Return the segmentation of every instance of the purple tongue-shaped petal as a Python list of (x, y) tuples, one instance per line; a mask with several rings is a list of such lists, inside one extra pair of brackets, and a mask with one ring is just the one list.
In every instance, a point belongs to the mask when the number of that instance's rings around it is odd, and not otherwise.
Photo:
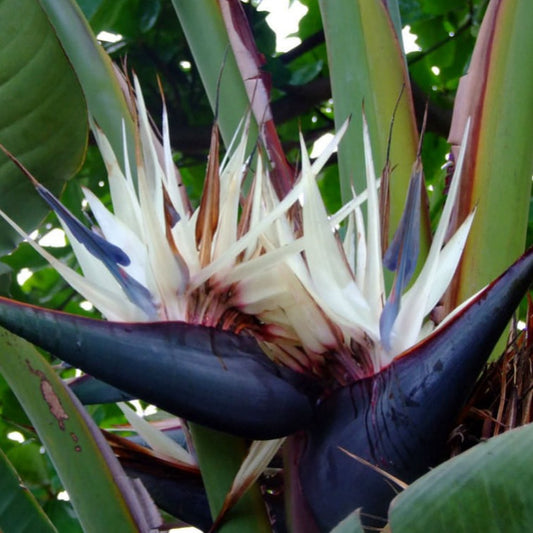
[(382, 343), (386, 350), (390, 350), (390, 335), (400, 307), (400, 299), (415, 270), (419, 252), (420, 242), (420, 203), (423, 174), (421, 163), (418, 159), (414, 166), (410, 182), (404, 211), (397, 230), (392, 241), (383, 258), (384, 265), (390, 270), (396, 273), (393, 286), (382, 312), (380, 319), (380, 335)]
[[(388, 505), (396, 491), (384, 476), (350, 457), (338, 448), (342, 447), (409, 484), (443, 458), (447, 437), (460, 408), (465, 401), (478, 375), (518, 304), (533, 280), (533, 249), (531, 249), (450, 321), (376, 375), (339, 390), (321, 403), (313, 428), (307, 432), (307, 443), (300, 462), (299, 469), (303, 492), (311, 507), (321, 530), (328, 530), (354, 509), (361, 507), (368, 525), (384, 526)], [(384, 519), (372, 522), (367, 515), (375, 515)]]
[(290, 434), (309, 425), (313, 411), (313, 401), (295, 383), (300, 380), (299, 376), (274, 364), (266, 356), (252, 337), (179, 322), (133, 323), (120, 323), (95, 320), (30, 306), (0, 298), (0, 324), (15, 333), (48, 350), (64, 361), (126, 392), (158, 406), (178, 416), (219, 430), (254, 439), (272, 439)]

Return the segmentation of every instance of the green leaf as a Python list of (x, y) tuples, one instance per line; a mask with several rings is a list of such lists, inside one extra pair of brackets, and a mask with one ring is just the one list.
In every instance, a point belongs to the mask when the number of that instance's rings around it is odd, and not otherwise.
[(76, 515), (69, 502), (55, 499), (53, 499), (46, 503), (43, 507), (46, 513), (57, 529), (61, 533), (84, 533), (77, 519)]
[[(390, 148), (390, 163), (394, 168), (391, 178), (391, 206), (389, 236), (394, 231), (401, 217), (412, 166), (416, 157), (418, 138), (406, 64), (393, 20), (396, 9), (396, 2), (390, 2), (391, 7), (387, 8), (384, 2), (367, 2), (360, 0), (349, 0), (332, 2), (321, 0), (320, 4), (326, 39), (333, 98), (335, 107), (335, 122), (337, 130), (348, 117), (352, 117), (351, 124), (339, 146), (338, 157), (343, 200), (348, 201), (351, 197), (352, 183), (358, 193), (366, 188), (365, 178), (362, 133), (362, 115), (361, 110), (363, 103), (369, 125), (375, 168), (378, 175), (384, 167), (387, 153), (390, 126), (395, 106), (403, 87), (405, 88), (396, 112)], [(426, 248), (429, 238), (428, 222), (424, 219), (422, 249)]]
[(5, 531), (11, 533), (31, 533), (35, 532), (44, 533), (57, 533), (56, 529), (43, 511), (39, 506), (36, 500), (31, 493), (24, 485), (22, 481), (4, 453), (0, 450), (0, 531)]
[(355, 510), (338, 524), (330, 533), (365, 533), (360, 519), (360, 510)]
[(27, 441), (20, 445), (12, 447), (6, 454), (9, 460), (16, 469), (19, 474), (30, 487), (44, 483), (49, 482), (49, 476), (44, 456), (40, 452), (41, 445), (38, 442)]
[(464, 5), (464, 0), (433, 0), (424, 2), (424, 12), (431, 15), (438, 15), (442, 14), (447, 13)]
[(509, 0), (489, 3), (473, 54), (468, 75), (461, 80), (449, 139), (456, 145), (467, 118), (472, 117), (471, 135), (463, 172), (459, 222), (476, 206), (476, 214), (457, 277), (456, 293), (451, 298), (451, 307), (463, 301), (491, 280), (523, 251), (526, 234), (533, 167), (533, 71), (528, 60), (533, 52), (533, 35), (529, 22), (533, 17), (533, 3), (521, 0)]
[(156, 22), (161, 10), (161, 4), (159, 0), (146, 0), (141, 3), (141, 7), (139, 24), (139, 28), (142, 33), (146, 33), (153, 27)]
[(292, 85), (303, 85), (309, 82), (318, 76), (322, 70), (323, 66), (323, 62), (320, 60), (310, 63), (308, 63), (292, 72), (290, 83)]
[(434, 533), (469, 533), (473, 531), (519, 533), (533, 530), (533, 495), (531, 491), (533, 431), (531, 424), (481, 443), (459, 456), (442, 464), (418, 480), (393, 500), (389, 513), (391, 528), (394, 533), (419, 533), (430, 531)]
[(95, 14), (98, 10), (104, 1), (105, 0), (77, 0), (77, 3), (87, 19), (91, 19)]
[(39, 0), (53, 26), (80, 83), (87, 102), (89, 112), (107, 137), (120, 164), (124, 161), (123, 136), (123, 121), (125, 130), (131, 170), (136, 174), (135, 147), (135, 137), (133, 120), (110, 59), (96, 40), (80, 9), (74, 0)]
[[(247, 448), (244, 440), (236, 438), (234, 436), (191, 423), (190, 428), (198, 458), (204, 484), (206, 488), (212, 517), (216, 518), (224, 503), (225, 498), (231, 487), (232, 482), (246, 455)], [(224, 533), (238, 533), (246, 531), (257, 533), (270, 533), (269, 522), (261, 493), (258, 487), (255, 483), (227, 513), (227, 520), (223, 520), (217, 531)]]
[[(0, 109), (0, 142), (26, 165), (48, 189), (58, 195), (66, 180), (72, 176), (80, 165), (85, 153), (88, 128), (86, 106), (79, 84), (38, 2), (31, 0), (3, 0), (0, 4)], [(0, 158), (0, 207), (16, 219), (26, 229), (30, 231), (44, 218), (49, 209), (32, 190), (33, 188), (19, 170), (1, 153)], [(0, 228), (0, 255), (10, 251), (19, 240), (3, 222)]]
[[(233, 54), (230, 48), (228, 36), (217, 0), (197, 0), (193, 2), (185, 2), (177, 0), (172, 0), (173, 4), (188, 42), (201, 78), (212, 109), (215, 109), (217, 98), (224, 104), (220, 106), (218, 119), (222, 137), (226, 146), (228, 146), (241, 120), (249, 109), (249, 102), (245, 87)], [(256, 128), (250, 132), (250, 139), (255, 139), (257, 135)], [(222, 71), (221, 82), (217, 95), (218, 77)]]
[(112, 530), (136, 533), (150, 530), (142, 513), (142, 508), (116, 459), (108, 449), (98, 429), (83, 411), (81, 405), (67, 390), (49, 365), (31, 345), (4, 330), (0, 330), (0, 344), (1, 348), (0, 371), (16, 395), (38, 433), (63, 482), (85, 532), (99, 533)]

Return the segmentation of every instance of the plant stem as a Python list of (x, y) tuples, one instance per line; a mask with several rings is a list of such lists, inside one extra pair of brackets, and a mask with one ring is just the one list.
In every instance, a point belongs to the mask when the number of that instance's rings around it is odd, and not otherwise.
[[(215, 520), (222, 506), (236, 474), (247, 452), (247, 446), (245, 440), (195, 424), (189, 424), (206, 491), (213, 520)], [(217, 531), (221, 533), (271, 533), (271, 528), (263, 499), (257, 484), (254, 484), (228, 512), (220, 527)]]

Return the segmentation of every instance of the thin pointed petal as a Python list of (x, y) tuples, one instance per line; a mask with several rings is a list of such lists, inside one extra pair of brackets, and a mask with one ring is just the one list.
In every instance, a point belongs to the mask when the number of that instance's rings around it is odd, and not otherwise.
[[(94, 124), (92, 129), (107, 170), (110, 190), (115, 215), (129, 227), (137, 235), (141, 234), (141, 216), (139, 203), (137, 199), (129, 164), (129, 159), (126, 157), (124, 161), (125, 171), (124, 175), (108, 140), (100, 129)], [(124, 148), (123, 149), (124, 153), (128, 154), (128, 149), (125, 143), (125, 127), (123, 123)]]
[(312, 280), (312, 286), (308, 289), (318, 296), (317, 302), (328, 314), (343, 322), (346, 326), (355, 325), (360, 326), (371, 332), (374, 329), (368, 307), (341, 252), (341, 245), (336, 236), (331, 229), (326, 210), (322, 201), (315, 177), (309, 162), (303, 139), (301, 139), (302, 153), (302, 178), (304, 195), (303, 216), (304, 235), (306, 245), (305, 250), (305, 257)]
[(158, 429), (154, 427), (147, 421), (130, 408), (123, 402), (119, 402), (118, 406), (122, 411), (128, 421), (135, 430), (139, 436), (141, 436), (152, 449), (161, 454), (191, 466), (196, 466), (196, 462), (192, 455), (173, 440)]
[(363, 289), (364, 295), (375, 315), (375, 320), (378, 321), (384, 302), (384, 284), (382, 262), (381, 237), (381, 230), (376, 178), (370, 141), (370, 136), (366, 119), (363, 112), (363, 137), (368, 199), (367, 208), (367, 253), (366, 270), (364, 278), (365, 282)]
[(467, 238), (475, 216), (475, 210), (467, 218), (441, 251), (439, 264), (436, 271), (433, 284), (431, 285), (425, 310), (425, 314), (428, 314), (437, 304), (450, 284), (460, 260), (466, 243)]
[(313, 174), (318, 175), (333, 153), (337, 150), (338, 146), (348, 127), (350, 123), (350, 118), (347, 118), (336, 133), (326, 146), (319, 156), (313, 163), (311, 167)]

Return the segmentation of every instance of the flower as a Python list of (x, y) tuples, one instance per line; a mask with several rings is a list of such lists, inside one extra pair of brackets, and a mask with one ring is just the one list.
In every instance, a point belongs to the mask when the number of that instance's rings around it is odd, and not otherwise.
[[(343, 135), (345, 124), (319, 158), (311, 164), (302, 139), (301, 174), (284, 199), (277, 196), (259, 148), (256, 161), (246, 158), (246, 120), (242, 125), (220, 167), (218, 163), (218, 134), (214, 126), (201, 206), (192, 211), (172, 159), (165, 111), (163, 117), (162, 147), (152, 130), (136, 80), (138, 132), (136, 182), (126, 160), (122, 171), (104, 135), (94, 127), (108, 170), (114, 212), (109, 211), (89, 190), (84, 193), (99, 227), (89, 230), (15, 160), (60, 219), (81, 265), (83, 276), (64, 265), (24, 234), (17, 224), (6, 217), (77, 291), (99, 308), (108, 321), (94, 320), (37, 308), (0, 298), (0, 323), (106, 384), (108, 402), (130, 394), (199, 425), (261, 442), (252, 445), (226, 500), (228, 506), (255, 480), (288, 435), (285, 459), (291, 473), (291, 502), (321, 530), (329, 530), (356, 507), (373, 516), (384, 516), (395, 490), (383, 481), (381, 471), (409, 483), (440, 461), (450, 427), (503, 329), (533, 279), (533, 250), (529, 251), (488, 287), (436, 325), (430, 315), (451, 280), (472, 223), (473, 212), (444, 245), (458, 189), (468, 133), (467, 125), (447, 200), (424, 265), (411, 286), (418, 250), (419, 202), (422, 180), (420, 158), (415, 161), (402, 219), (388, 250), (382, 255), (376, 179), (366, 123), (364, 129), (367, 188), (330, 217), (325, 209), (315, 179)], [(395, 272), (392, 287), (386, 292), (383, 265)], [(249, 193), (243, 193), (243, 180), (255, 165)], [(366, 224), (363, 215), (362, 202), (366, 202)], [(111, 350), (113, 359), (100, 355)]]
[[(446, 245), (444, 241), (457, 193), (466, 141), (462, 147), (444, 210), (425, 264), (411, 287), (404, 292), (416, 264), (419, 223), (419, 203), (422, 174), (420, 161), (415, 162), (405, 212), (397, 234), (385, 256), (385, 262), (397, 273), (390, 293), (385, 292), (377, 185), (367, 125), (364, 120), (364, 141), (367, 188), (331, 217), (326, 211), (315, 180), (349, 124), (345, 124), (313, 164), (301, 139), (301, 172), (292, 190), (282, 199), (278, 199), (260, 150), (257, 155), (250, 192), (243, 199), (243, 182), (252, 165), (246, 153), (248, 124), (244, 121), (220, 167), (218, 163), (218, 134), (214, 126), (202, 204), (193, 211), (172, 158), (167, 115), (163, 110), (162, 146), (152, 129), (138, 82), (135, 78), (138, 131), (136, 185), (126, 157), (123, 173), (108, 141), (96, 125), (93, 129), (107, 168), (114, 212), (109, 211), (91, 190), (84, 189), (85, 198), (99, 226), (90, 230), (79, 222), (40, 184), (32, 178), (38, 191), (57, 213), (82, 269), (83, 276), (63, 264), (26, 236), (30, 242), (80, 294), (93, 303), (109, 321), (180, 321), (253, 335), (271, 359), (296, 371), (345, 384), (378, 372), (398, 355), (427, 335), (435, 326), (428, 316), (450, 283), (474, 217), (472, 213)], [(337, 228), (344, 222), (346, 227), (343, 240)], [(361, 205), (366, 201), (367, 217), (365, 225)], [(2, 212), (2, 216), (21, 232), (19, 227)]]

